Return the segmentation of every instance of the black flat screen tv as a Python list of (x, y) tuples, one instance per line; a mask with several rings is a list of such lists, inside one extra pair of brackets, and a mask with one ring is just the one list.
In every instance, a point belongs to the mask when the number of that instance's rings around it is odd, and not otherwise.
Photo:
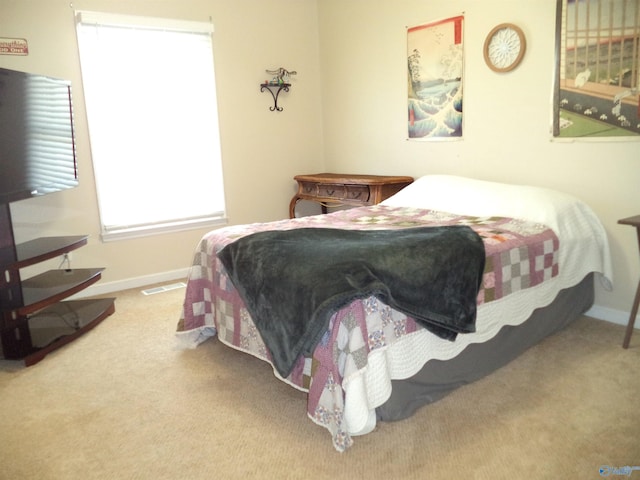
[(71, 85), (69, 81), (33, 74), (0, 68), (0, 205), (71, 188), (78, 186), (78, 181), (71, 92)]

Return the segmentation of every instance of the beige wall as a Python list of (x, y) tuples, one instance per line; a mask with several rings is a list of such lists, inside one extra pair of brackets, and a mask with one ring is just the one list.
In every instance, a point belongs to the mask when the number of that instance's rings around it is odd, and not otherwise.
[[(288, 216), (288, 203), (295, 190), (294, 174), (322, 169), (323, 157), (321, 119), (320, 76), (318, 59), (317, 8), (315, 0), (73, 0), (73, 9), (169, 17), (200, 21), (212, 19), (214, 26), (214, 50), (220, 120), (223, 161), (229, 222), (234, 224), (280, 219)], [(73, 266), (105, 266), (103, 280), (92, 291), (137, 285), (184, 274), (190, 263), (198, 240), (208, 229), (203, 229), (102, 244), (99, 237), (99, 223), (72, 9), (69, 0), (1, 0), (0, 5), (0, 36), (27, 38), (30, 54), (25, 57), (0, 56), (0, 67), (32, 72), (70, 79), (73, 86), (81, 186), (73, 190), (13, 204), (12, 211), (16, 235), (20, 241), (43, 235), (91, 234), (89, 245), (73, 253)], [(279, 99), (284, 112), (269, 112), (273, 101), (268, 93), (261, 93), (258, 85), (266, 79), (265, 69), (281, 67), (298, 71), (290, 91)], [(58, 260), (31, 269), (57, 267)]]
[[(324, 144), (327, 170), (420, 176), (431, 173), (457, 174), (489, 180), (531, 184), (554, 188), (573, 194), (588, 203), (600, 217), (608, 233), (613, 256), (615, 289), (611, 293), (598, 288), (594, 313), (613, 320), (626, 322), (640, 272), (635, 232), (632, 227), (616, 225), (618, 219), (640, 213), (640, 142), (626, 143), (560, 143), (550, 141), (552, 78), (554, 63), (554, 40), (555, 0), (450, 0), (446, 1), (412, 0), (381, 1), (359, 0), (319, 0), (319, 10), (321, 71), (323, 75)], [(464, 140), (451, 142), (410, 142), (406, 140), (406, 28), (455, 15), (465, 13)], [(494, 26), (503, 22), (511, 22), (521, 26), (527, 38), (527, 52), (519, 68), (507, 74), (496, 74), (485, 65), (482, 50), (485, 37)]]
[[(550, 136), (555, 0), (446, 0), (101, 0), (74, 0), (73, 8), (200, 20), (214, 19), (214, 47), (229, 222), (233, 224), (284, 218), (294, 189), (293, 174), (327, 170), (356, 173), (405, 174), (451, 173), (492, 180), (541, 185), (562, 190), (584, 199), (600, 217), (609, 235), (614, 262), (615, 288), (611, 293), (598, 288), (594, 313), (615, 321), (626, 321), (640, 269), (635, 234), (631, 227), (616, 225), (617, 219), (640, 213), (640, 143), (551, 142)], [(3, 0), (0, 4), (0, 36), (27, 38), (30, 50), (29, 57), (0, 57), (0, 66), (67, 78), (73, 81), (82, 184), (75, 190), (15, 204), (13, 210), (17, 234), (23, 239), (45, 234), (90, 233), (90, 245), (74, 254), (74, 265), (105, 265), (104, 288), (115, 288), (180, 274), (190, 262), (194, 246), (206, 229), (103, 244), (99, 239), (99, 228), (72, 13), (69, 0)], [(406, 141), (406, 27), (460, 14), (465, 13), (464, 141), (427, 143)], [(527, 35), (527, 52), (520, 67), (509, 74), (495, 74), (484, 65), (481, 48), (487, 33), (497, 24), (507, 21), (517, 23)], [(277, 114), (268, 111), (270, 96), (259, 92), (258, 84), (264, 79), (264, 69), (278, 66), (298, 70), (290, 93), (280, 101), (285, 111)]]

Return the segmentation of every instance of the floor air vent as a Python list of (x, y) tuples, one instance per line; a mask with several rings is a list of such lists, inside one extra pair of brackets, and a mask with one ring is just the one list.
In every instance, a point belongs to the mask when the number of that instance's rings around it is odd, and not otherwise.
[(182, 282), (165, 285), (144, 290), (141, 292), (145, 295), (150, 295), (169, 291), (177, 289), (186, 287), (186, 283)]

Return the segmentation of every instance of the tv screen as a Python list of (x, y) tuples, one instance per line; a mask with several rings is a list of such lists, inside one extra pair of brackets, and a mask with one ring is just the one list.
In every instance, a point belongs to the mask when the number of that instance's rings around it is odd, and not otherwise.
[(51, 193), (77, 186), (78, 182), (73, 125), (73, 118), (70, 82), (45, 76), (26, 73), (0, 68), (0, 203), (6, 203)]

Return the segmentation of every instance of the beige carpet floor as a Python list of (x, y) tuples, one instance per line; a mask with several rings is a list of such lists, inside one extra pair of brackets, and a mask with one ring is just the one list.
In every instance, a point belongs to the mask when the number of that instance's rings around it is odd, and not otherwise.
[[(178, 479), (317, 479), (331, 478), (398, 479), (598, 479), (601, 465), (613, 467), (640, 466), (640, 334), (637, 330), (627, 351), (620, 348), (625, 328), (584, 317), (565, 330), (526, 352), (512, 363), (476, 383), (461, 388), (439, 402), (423, 408), (407, 421), (380, 424), (372, 434), (356, 438), (354, 446), (342, 455), (333, 449), (328, 433), (306, 418), (304, 394), (278, 381), (265, 363), (210, 340), (193, 350), (176, 350), (173, 334), (181, 306), (183, 289), (147, 296), (132, 290), (117, 295), (116, 312), (84, 337), (51, 354), (35, 366), (24, 368), (18, 362), (0, 361), (0, 480)], [(640, 471), (632, 471), (630, 477), (640, 479)], [(610, 478), (624, 478), (610, 471)]]

